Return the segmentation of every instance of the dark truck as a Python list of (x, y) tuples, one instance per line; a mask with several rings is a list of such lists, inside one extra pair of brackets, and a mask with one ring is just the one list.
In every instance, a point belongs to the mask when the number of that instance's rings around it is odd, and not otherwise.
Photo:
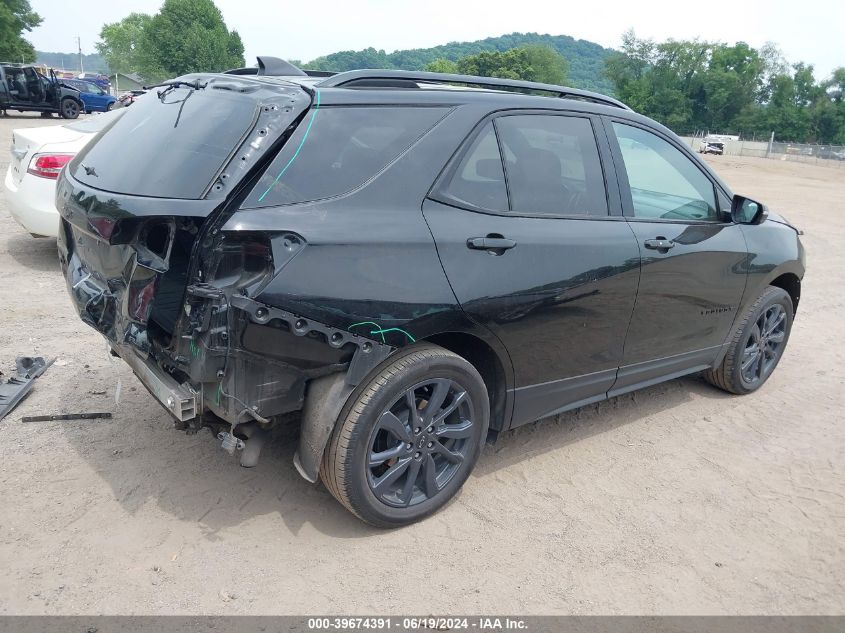
[(67, 119), (75, 119), (83, 109), (83, 103), (79, 90), (64, 84), (57, 78), (51, 69), (48, 77), (41, 75), (35, 66), (29, 65), (0, 62), (0, 114), (10, 110), (25, 111), (36, 111), (48, 116), (55, 112)]
[(468, 477), (487, 438), (525, 423), (693, 372), (734, 395), (751, 393), (765, 383), (784, 352), (800, 295), (805, 258), (797, 230), (762, 204), (735, 194), (674, 133), (607, 96), (558, 86), (457, 75), (369, 70), (327, 77), (197, 74), (185, 76), (152, 90), (116, 119), (65, 168), (58, 181), (59, 251), (69, 293), (83, 321), (97, 329), (183, 429), (210, 427), (230, 453), (242, 448), (241, 464), (254, 466), (265, 431), (293, 412), (303, 412), (295, 466), (309, 482), (321, 478), (333, 495), (361, 519), (382, 527), (416, 521), (445, 505)]

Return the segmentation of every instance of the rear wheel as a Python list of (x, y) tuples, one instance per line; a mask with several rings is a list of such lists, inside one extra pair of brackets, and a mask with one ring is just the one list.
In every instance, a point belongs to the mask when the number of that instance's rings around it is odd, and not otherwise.
[(61, 113), (63, 118), (70, 119), (75, 119), (78, 117), (80, 110), (79, 104), (73, 99), (69, 98), (64, 98), (61, 103)]
[(741, 395), (753, 392), (765, 383), (776, 367), (785, 349), (790, 334), (793, 317), (793, 305), (789, 294), (780, 288), (770, 286), (766, 290), (751, 307), (738, 327), (722, 364), (717, 369), (704, 372), (705, 379), (713, 385), (731, 393)]
[(371, 379), (355, 391), (342, 412), (325, 452), (320, 477), (333, 496), (362, 520), (379, 527), (399, 527), (422, 519), (445, 505), (464, 484), (479, 457), (487, 433), (489, 414), (489, 402), (485, 385), (475, 368), (462, 357), (434, 345), (421, 345), (404, 350), (384, 363)]

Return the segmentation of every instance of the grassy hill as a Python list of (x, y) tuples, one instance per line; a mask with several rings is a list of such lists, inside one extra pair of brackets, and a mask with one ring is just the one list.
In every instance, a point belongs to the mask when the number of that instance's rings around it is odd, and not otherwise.
[(429, 63), (437, 59), (448, 59), (454, 61), (462, 57), (486, 51), (502, 51), (526, 45), (548, 45), (566, 58), (570, 66), (568, 82), (570, 86), (612, 94), (613, 86), (602, 74), (605, 58), (613, 51), (595, 43), (583, 40), (577, 40), (569, 36), (532, 33), (513, 33), (470, 42), (454, 42), (429, 48), (402, 50), (391, 53), (370, 48), (359, 51), (343, 51), (327, 55), (306, 63), (305, 67), (318, 70), (343, 71), (364, 68), (389, 68), (411, 70), (421, 70)]

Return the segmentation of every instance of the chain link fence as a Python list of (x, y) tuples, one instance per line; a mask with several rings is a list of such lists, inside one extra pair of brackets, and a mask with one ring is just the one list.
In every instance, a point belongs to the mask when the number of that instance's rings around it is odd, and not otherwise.
[[(724, 155), (730, 155), (766, 158), (832, 166), (845, 169), (845, 145), (808, 144), (758, 141), (730, 140), (720, 140), (724, 147)], [(705, 145), (704, 138), (700, 136), (685, 136), (680, 138), (695, 151), (702, 151)]]

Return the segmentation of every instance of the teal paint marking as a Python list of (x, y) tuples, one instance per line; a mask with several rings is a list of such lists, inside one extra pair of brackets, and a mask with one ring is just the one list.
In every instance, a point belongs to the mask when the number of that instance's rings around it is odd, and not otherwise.
[(320, 93), (318, 89), (316, 92), (316, 99), (312, 114), (302, 139), (294, 154), (287, 163), (264, 193), (258, 198), (258, 202), (261, 202), (276, 185), (284, 174), (292, 164), (299, 154), (302, 149), (309, 134), (320, 106)]
[(391, 332), (399, 332), (405, 335), (412, 344), (417, 340), (408, 332), (400, 328), (388, 328), (386, 329), (382, 328), (380, 324), (370, 321), (366, 321), (353, 324), (348, 327), (349, 331), (358, 326), (368, 325), (372, 326), (376, 329), (371, 330), (369, 334), (381, 336), (382, 343), (386, 343), (385, 334)]

